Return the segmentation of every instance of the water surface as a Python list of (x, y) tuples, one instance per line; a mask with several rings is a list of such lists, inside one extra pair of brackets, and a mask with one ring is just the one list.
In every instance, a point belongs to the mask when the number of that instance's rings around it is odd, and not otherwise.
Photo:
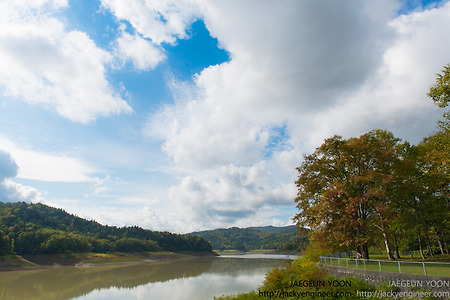
[(44, 299), (48, 300), (57, 299), (95, 300), (102, 299), (156, 299), (190, 299), (208, 299), (225, 294), (233, 294), (257, 289), (264, 279), (266, 272), (274, 267), (286, 264), (288, 256), (264, 255), (258, 255), (245, 255), (227, 256), (155, 263), (145, 263), (136, 265), (120, 266), (72, 267), (59, 267), (43, 270), (6, 272), (0, 273), (0, 299)]

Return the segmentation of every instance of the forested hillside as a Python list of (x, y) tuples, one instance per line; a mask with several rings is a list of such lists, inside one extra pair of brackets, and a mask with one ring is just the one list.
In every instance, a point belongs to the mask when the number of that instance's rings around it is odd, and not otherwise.
[(219, 229), (197, 232), (190, 233), (190, 235), (203, 237), (206, 240), (211, 243), (213, 249), (220, 250), (224, 250), (235, 249), (244, 251), (262, 249), (270, 249), (296, 251), (300, 251), (305, 248), (308, 243), (308, 239), (307, 236), (300, 236), (296, 226), (279, 227), (268, 226), (262, 227), (239, 228), (235, 227), (226, 229)]
[(54, 208), (43, 204), (15, 203), (6, 203), (0, 202), (0, 255), (14, 252), (19, 254), (59, 253), (68, 251), (75, 252), (94, 252), (103, 253), (115, 251), (126, 252), (159, 251), (163, 250), (170, 251), (211, 251), (211, 245), (201, 237), (146, 230), (136, 226), (119, 228), (114, 226), (107, 226), (72, 215), (61, 209)]

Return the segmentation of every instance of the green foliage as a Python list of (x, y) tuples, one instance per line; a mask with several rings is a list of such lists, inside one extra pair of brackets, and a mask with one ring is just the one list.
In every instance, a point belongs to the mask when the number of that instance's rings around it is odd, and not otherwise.
[(326, 140), (313, 154), (306, 156), (302, 164), (298, 169), (299, 177), (296, 182), (298, 189), (298, 196), (295, 200), (300, 211), (295, 217), (300, 226), (310, 226), (313, 230), (311, 238), (326, 245), (330, 250), (340, 250), (350, 248), (357, 249), (368, 259), (368, 245), (373, 242), (375, 235), (387, 235), (389, 221), (394, 213), (391, 208), (391, 198), (388, 192), (394, 185), (394, 178), (396, 167), (401, 160), (397, 149), (401, 148), (400, 140), (394, 137), (392, 133), (382, 130), (373, 130), (357, 138), (351, 138), (346, 140), (339, 136), (335, 136)]
[(5, 233), (0, 235), (0, 252), (4, 247), (2, 241), (6, 239), (17, 254), (59, 253), (70, 252), (84, 252), (91, 251), (102, 253), (113, 251), (133, 252), (150, 251), (212, 251), (211, 245), (201, 237), (146, 230), (136, 226), (119, 228), (114, 226), (105, 226), (93, 221), (86, 220), (70, 214), (61, 209), (52, 208), (43, 204), (13, 203), (6, 203), (0, 202), (0, 229)]
[(446, 107), (450, 101), (450, 64), (447, 65), (443, 67), (442, 74), (437, 74), (436, 83), (430, 87), (428, 95), (439, 107)]
[(42, 253), (61, 253), (69, 251), (72, 252), (87, 252), (92, 250), (92, 246), (85, 237), (75, 234), (68, 233), (61, 232), (52, 235), (41, 245)]
[[(278, 298), (289, 299), (299, 299), (292, 293), (308, 293), (307, 296), (300, 298), (321, 299), (360, 299), (357, 296), (357, 291), (361, 292), (366, 291), (375, 291), (374, 287), (359, 279), (351, 277), (343, 278), (330, 277), (325, 270), (319, 268), (316, 263), (304, 258), (293, 261), (291, 265), (285, 268), (275, 268), (267, 273), (264, 283), (259, 287), (257, 291), (230, 296), (224, 296), (214, 299), (223, 300), (245, 300), (268, 299), (274, 299), (275, 295), (270, 296), (270, 293), (282, 292)], [(345, 284), (345, 286), (335, 286), (331, 283), (337, 281)], [(332, 297), (322, 296), (324, 294), (333, 295)], [(338, 297), (335, 292), (340, 292)], [(296, 285), (295, 283), (302, 283)]]
[(116, 251), (121, 252), (141, 252), (154, 251), (158, 251), (162, 250), (155, 241), (144, 240), (133, 238), (121, 238), (114, 243), (114, 247)]
[(299, 212), (295, 217), (300, 226), (308, 226), (312, 228), (311, 241), (319, 249), (326, 249), (330, 252), (353, 250), (361, 253), (365, 258), (369, 258), (369, 247), (384, 248), (389, 259), (398, 258), (399, 250), (419, 250), (424, 258), (423, 244), (426, 243), (429, 255), (433, 255), (437, 246), (441, 253), (448, 252), (447, 246), (449, 239), (450, 228), (449, 183), (448, 166), (450, 151), (450, 131), (443, 130), (424, 140), (421, 144), (414, 146), (406, 142), (402, 143), (389, 132), (382, 130), (373, 130), (357, 138), (344, 139), (338, 135), (328, 139), (312, 154), (307, 156), (299, 169), (297, 205)]
[[(438, 106), (442, 108), (447, 107), (450, 101), (450, 64), (447, 65), (443, 67), (442, 74), (436, 74), (437, 76), (435, 84), (430, 87), (428, 95)], [(450, 131), (450, 112), (448, 111), (443, 113), (444, 119), (443, 121), (438, 121), (438, 124), (441, 131)]]
[(300, 251), (305, 248), (308, 243), (307, 235), (299, 236), (298, 229), (294, 226), (282, 227), (281, 228), (269, 226), (266, 227), (240, 228), (235, 227), (226, 229), (218, 229), (206, 231), (190, 233), (190, 235), (199, 236), (210, 242), (213, 248), (217, 250), (239, 250), (244, 251), (264, 249), (272, 249), (292, 251)]
[(315, 241), (311, 241), (309, 245), (306, 247), (304, 251), (302, 251), (302, 256), (307, 259), (313, 261), (317, 262), (320, 261), (320, 256), (325, 256), (331, 254), (327, 248), (323, 248), (323, 243), (318, 243)]
[(114, 244), (110, 240), (104, 239), (100, 239), (92, 238), (93, 237), (89, 238), (89, 242), (92, 246), (92, 251), (96, 253), (106, 253), (110, 252), (114, 250)]
[(4, 234), (4, 232), (0, 230), (0, 256), (1, 256), (14, 253), (13, 252), (13, 250), (12, 243), (8, 236)]

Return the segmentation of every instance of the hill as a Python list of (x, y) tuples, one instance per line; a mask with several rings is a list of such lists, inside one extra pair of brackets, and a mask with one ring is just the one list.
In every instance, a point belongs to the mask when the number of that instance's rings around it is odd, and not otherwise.
[(234, 227), (226, 229), (223, 228), (219, 229), (196, 232), (189, 233), (189, 235), (201, 237), (211, 243), (213, 249), (220, 250), (229, 250), (233, 249), (245, 251), (264, 249), (269, 249), (293, 251), (300, 251), (304, 249), (308, 243), (307, 235), (300, 235), (296, 226), (277, 227), (271, 226), (267, 226), (263, 227), (256, 227), (240, 228)]
[(43, 204), (15, 203), (8, 203), (0, 202), (0, 255), (14, 252), (21, 255), (26, 254), (60, 253), (67, 252), (94, 252), (103, 253), (115, 251), (122, 252), (167, 251), (179, 252), (184, 251), (196, 252), (211, 251), (211, 245), (201, 237), (148, 230), (136, 226), (119, 228), (114, 226), (102, 225), (94, 221), (87, 220), (68, 213), (61, 209), (54, 208)]

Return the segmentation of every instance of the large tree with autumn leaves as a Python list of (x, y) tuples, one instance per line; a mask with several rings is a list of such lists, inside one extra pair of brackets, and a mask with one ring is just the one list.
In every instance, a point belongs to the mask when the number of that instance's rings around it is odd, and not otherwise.
[(395, 138), (391, 132), (380, 130), (374, 130), (357, 138), (351, 138), (346, 140), (338, 135), (326, 140), (313, 154), (306, 156), (301, 166), (297, 168), (300, 176), (296, 182), (298, 188), (297, 205), (300, 211), (295, 217), (299, 225), (311, 227), (312, 231), (310, 238), (325, 244), (332, 249), (355, 249), (361, 252), (364, 258), (369, 258), (369, 246), (376, 236), (382, 236), (386, 247), (387, 253), (392, 256), (391, 244), (389, 238), (389, 224), (395, 212), (391, 203), (394, 199), (395, 171), (401, 162), (398, 150), (403, 148), (399, 139)]
[[(439, 130), (415, 146), (394, 137), (392, 133), (384, 130), (373, 130), (357, 138), (344, 139), (337, 135), (328, 139), (310, 155), (306, 156), (301, 166), (297, 168), (299, 175), (297, 182), (298, 194), (295, 200), (300, 211), (294, 218), (299, 226), (305, 226), (311, 228), (310, 238), (312, 242), (331, 251), (352, 249), (362, 253), (364, 258), (369, 259), (369, 246), (381, 240), (390, 259), (399, 258), (399, 245), (405, 240), (407, 245), (417, 244), (423, 259), (425, 246), (429, 255), (433, 255), (433, 243), (438, 244), (441, 253), (448, 253), (448, 245), (450, 230), (449, 171), (450, 149), (450, 113), (445, 112), (443, 121), (438, 122)], [(442, 74), (437, 74), (436, 82), (430, 89), (428, 96), (440, 107), (447, 107), (450, 100), (450, 64), (444, 68)]]

